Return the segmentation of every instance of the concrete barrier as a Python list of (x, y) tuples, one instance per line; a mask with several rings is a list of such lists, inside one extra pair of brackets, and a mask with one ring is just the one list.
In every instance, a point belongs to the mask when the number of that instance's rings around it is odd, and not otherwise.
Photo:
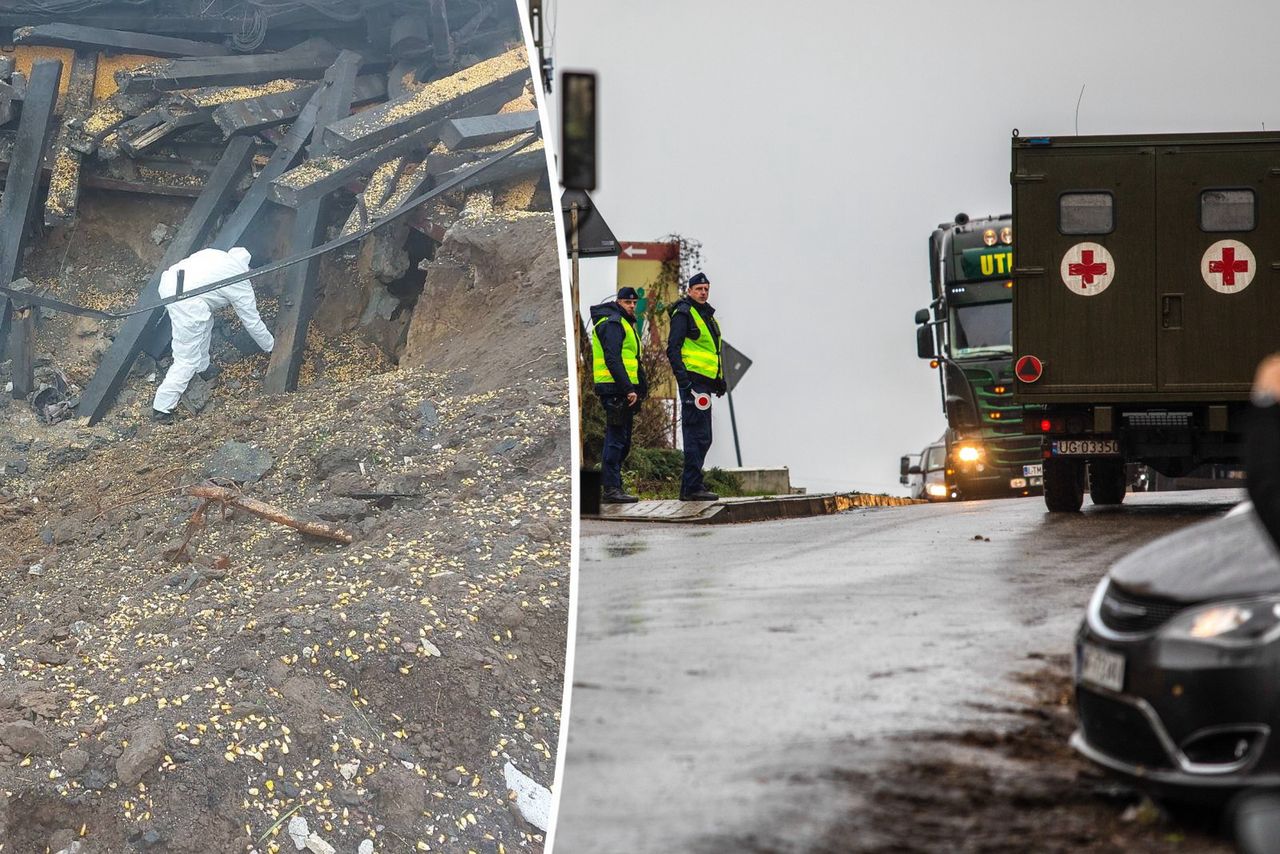
[(744, 492), (756, 494), (763, 494), (783, 496), (795, 493), (789, 481), (789, 470), (786, 466), (775, 468), (724, 468), (723, 471), (736, 477)]

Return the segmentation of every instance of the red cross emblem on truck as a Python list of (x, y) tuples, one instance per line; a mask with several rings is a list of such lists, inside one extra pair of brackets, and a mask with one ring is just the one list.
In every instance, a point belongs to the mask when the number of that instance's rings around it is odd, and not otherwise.
[(1256, 274), (1257, 268), (1256, 258), (1249, 246), (1240, 241), (1232, 239), (1223, 239), (1215, 242), (1206, 249), (1201, 258), (1200, 269), (1203, 280), (1212, 290), (1222, 294), (1238, 294), (1248, 287)]
[(1115, 261), (1108, 249), (1100, 244), (1086, 241), (1071, 246), (1063, 255), (1059, 269), (1061, 280), (1068, 290), (1077, 296), (1091, 297), (1100, 294), (1108, 288), (1115, 277), (1116, 269)]
[(1236, 273), (1248, 272), (1250, 268), (1248, 260), (1236, 258), (1234, 247), (1227, 246), (1222, 249), (1222, 254), (1220, 260), (1210, 260), (1209, 265), (1209, 271), (1213, 273), (1220, 273), (1222, 277), (1222, 285), (1227, 286), (1234, 286), (1236, 282)]
[(1082, 283), (1086, 285), (1091, 285), (1095, 283), (1095, 276), (1105, 275), (1109, 266), (1104, 262), (1095, 261), (1093, 250), (1082, 250), (1080, 263), (1070, 263), (1068, 269), (1069, 275), (1081, 277)]

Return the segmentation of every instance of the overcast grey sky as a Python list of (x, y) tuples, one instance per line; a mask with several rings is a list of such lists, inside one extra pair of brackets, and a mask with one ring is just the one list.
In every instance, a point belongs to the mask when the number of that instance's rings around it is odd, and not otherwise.
[[(817, 491), (845, 488), (897, 491), (897, 459), (934, 439), (944, 428), (935, 373), (915, 357), (912, 314), (928, 302), (927, 236), (934, 226), (962, 210), (974, 216), (1009, 211), (1009, 137), (1015, 126), (1025, 135), (1072, 133), (1081, 85), (1080, 133), (1111, 133), (1280, 129), (1280, 5), (1273, 2), (935, 2), (692, 2), (688, 0), (548, 0), (557, 69), (595, 69), (600, 75), (602, 155), (597, 203), (620, 240), (648, 240), (673, 231), (702, 241), (714, 304), (728, 340), (756, 361), (734, 395), (745, 465), (790, 465), (793, 482)], [(584, 301), (595, 301), (613, 288), (612, 261), (584, 262)], [(717, 405), (712, 465), (733, 465), (727, 406)]]

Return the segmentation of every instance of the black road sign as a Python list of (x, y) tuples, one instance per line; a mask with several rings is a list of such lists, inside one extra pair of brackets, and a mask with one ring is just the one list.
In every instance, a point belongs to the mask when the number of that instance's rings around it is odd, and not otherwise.
[(722, 362), (725, 379), (728, 388), (731, 392), (752, 364), (752, 360), (731, 346), (727, 341), (722, 341)]
[(573, 190), (565, 190), (560, 201), (566, 230), (568, 251), (572, 252), (573, 242), (571, 208), (574, 202), (578, 202), (578, 223), (579, 257), (615, 257), (619, 255), (620, 249), (619, 243), (591, 198), (585, 191)]

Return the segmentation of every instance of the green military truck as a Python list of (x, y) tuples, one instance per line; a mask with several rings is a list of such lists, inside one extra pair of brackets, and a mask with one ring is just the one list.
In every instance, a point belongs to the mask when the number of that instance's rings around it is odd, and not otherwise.
[(939, 225), (929, 238), (931, 305), (916, 313), (918, 355), (936, 362), (944, 411), (947, 420), (945, 497), (953, 499), (1028, 495), (1040, 490), (1040, 438), (1024, 433), (1022, 407), (1015, 403), (1012, 355), (1012, 299), (1013, 231), (1009, 215), (971, 220), (962, 213), (952, 222)]
[(1042, 439), (1045, 502), (1051, 512), (1078, 511), (1086, 488), (1096, 504), (1120, 504), (1126, 492), (1126, 463), (1140, 462), (1168, 477), (1181, 477), (1205, 464), (1238, 462), (1251, 378), (1259, 359), (1280, 347), (1280, 216), (1273, 206), (1280, 197), (1280, 132), (1125, 136), (1021, 137), (1015, 130), (1012, 146), (1013, 225), (1019, 239), (1013, 282), (1013, 337), (1017, 400), (1027, 407), (1026, 430)]

